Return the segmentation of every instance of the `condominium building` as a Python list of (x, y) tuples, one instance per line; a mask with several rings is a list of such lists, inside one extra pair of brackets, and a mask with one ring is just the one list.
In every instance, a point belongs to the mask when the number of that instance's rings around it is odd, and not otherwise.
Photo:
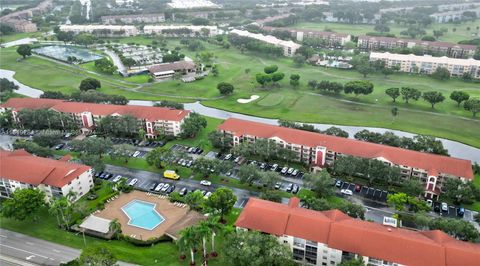
[(165, 14), (163, 13), (159, 13), (155, 14), (145, 14), (125, 15), (103, 16), (102, 15), (101, 19), (104, 24), (118, 24), (123, 23), (127, 24), (138, 23), (145, 23), (149, 24), (154, 23), (160, 23), (165, 21)]
[(143, 30), (145, 34), (159, 34), (169, 36), (179, 37), (184, 36), (190, 37), (201, 36), (206, 36), (210, 37), (215, 36), (221, 33), (217, 27), (218, 26), (206, 26), (184, 25), (145, 25)]
[(318, 211), (301, 208), (299, 198), (294, 197), (289, 200), (288, 205), (254, 198), (250, 198), (235, 223), (237, 230), (252, 230), (257, 231), (275, 236), (279, 242), (290, 248), (294, 260), (303, 265), (334, 266), (353, 258), (362, 259), (365, 265), (374, 266), (390, 265), (394, 266), (407, 265), (463, 266), (470, 265), (478, 265), (480, 258), (480, 246), (477, 244), (460, 241), (439, 230), (423, 231), (416, 231), (388, 226), (352, 218), (338, 210)]
[(464, 10), (462, 9), (443, 12), (435, 13), (430, 15), (431, 18), (437, 23), (446, 23), (450, 22), (459, 21), (463, 19), (464, 17), (464, 12), (467, 11), (474, 12), (478, 18), (480, 15), (480, 7), (476, 7), (478, 8), (471, 8), (468, 10)]
[(139, 128), (144, 129), (148, 138), (154, 138), (161, 133), (162, 134), (177, 136), (181, 133), (181, 126), (190, 113), (188, 110), (178, 110), (166, 108), (145, 106), (99, 104), (75, 102), (54, 99), (12, 98), (0, 106), (0, 113), (8, 109), (11, 110), (15, 121), (19, 123), (18, 112), (23, 109), (48, 109), (63, 113), (70, 114), (77, 123), (83, 132), (86, 132), (94, 130), (99, 120), (108, 116), (119, 116), (128, 115), (137, 118)]
[(302, 29), (288, 28), (280, 28), (265, 26), (261, 29), (271, 32), (278, 31), (287, 31), (291, 33), (292, 38), (294, 38), (298, 41), (301, 42), (306, 39), (320, 39), (325, 40), (328, 46), (343, 46), (347, 42), (351, 41), (351, 35), (347, 34), (331, 32)]
[(236, 146), (243, 142), (253, 143), (258, 139), (267, 139), (275, 143), (279, 146), (294, 151), (297, 155), (296, 160), (310, 166), (314, 170), (332, 166), (337, 158), (347, 155), (364, 158), (379, 160), (390, 166), (398, 166), (401, 171), (401, 176), (404, 180), (411, 179), (418, 179), (425, 185), (425, 197), (436, 199), (441, 192), (442, 186), (447, 178), (454, 178), (466, 182), (474, 179), (471, 165), (471, 161), (410, 150), (367, 142), (301, 130), (230, 118), (218, 127), (219, 131), (223, 133), (225, 137), (232, 140), (232, 145)]
[(45, 192), (46, 196), (46, 201), (56, 197), (66, 196), (72, 194), (71, 200), (75, 201), (87, 193), (93, 187), (92, 170), (90, 166), (67, 162), (68, 158), (57, 160), (35, 156), (23, 150), (9, 151), (0, 150), (0, 162), (1, 166), (0, 175), (0, 197), (9, 198), (16, 189), (37, 188)]
[(431, 74), (439, 67), (447, 68), (451, 75), (459, 77), (468, 72), (474, 79), (480, 79), (480, 61), (472, 58), (468, 59), (449, 58), (444, 56), (442, 57), (435, 57), (428, 55), (419, 56), (411, 54), (392, 54), (387, 52), (383, 53), (373, 52), (370, 55), (370, 61), (374, 61), (381, 60), (385, 62), (387, 67), (398, 66), (401, 72)]
[(134, 36), (138, 34), (138, 31), (136, 27), (131, 25), (61, 25), (59, 30), (66, 32), (73, 32), (74, 34), (87, 33), (91, 33), (97, 35), (112, 37), (117, 36)]
[(289, 57), (294, 55), (297, 49), (298, 49), (302, 46), (292, 41), (286, 41), (282, 40), (270, 35), (265, 35), (261, 34), (253, 33), (246, 31), (235, 29), (231, 31), (230, 30), (230, 34), (234, 34), (239, 36), (246, 37), (261, 41), (275, 46), (280, 47), (283, 49), (283, 55), (285, 56), (289, 56)]
[(365, 50), (370, 50), (374, 51), (381, 50), (392, 50), (398, 48), (408, 48), (419, 47), (423, 49), (425, 53), (441, 54), (455, 58), (470, 58), (475, 54), (476, 46), (474, 45), (465, 45), (446, 42), (426, 41), (412, 39), (408, 39), (385, 37), (379, 37), (362, 35), (358, 37), (358, 48)]
[(171, 0), (171, 2), (167, 4), (170, 8), (179, 9), (186, 9), (205, 8), (221, 8), (221, 5), (216, 4), (208, 0)]
[(49, 10), (52, 5), (53, 0), (46, 0), (39, 3), (37, 6), (10, 13), (4, 16), (0, 17), (0, 23), (5, 24), (13, 28), (17, 32), (37, 32), (37, 25), (29, 20), (35, 15), (40, 15), (44, 13)]

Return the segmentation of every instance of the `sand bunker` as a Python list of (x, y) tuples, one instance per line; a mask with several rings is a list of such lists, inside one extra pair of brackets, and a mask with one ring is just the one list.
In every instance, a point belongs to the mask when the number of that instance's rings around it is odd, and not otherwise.
[(256, 95), (252, 95), (251, 94), (250, 99), (242, 99), (244, 98), (237, 99), (237, 102), (240, 103), (244, 104), (247, 103), (251, 102), (259, 98), (261, 96)]

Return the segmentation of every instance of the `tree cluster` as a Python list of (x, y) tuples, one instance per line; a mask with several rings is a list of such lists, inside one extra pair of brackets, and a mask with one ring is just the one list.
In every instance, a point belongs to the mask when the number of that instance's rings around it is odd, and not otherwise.
[(101, 82), (98, 80), (94, 78), (87, 78), (83, 80), (82, 80), (79, 86), (80, 91), (96, 90), (97, 88), (101, 88)]
[(54, 91), (46, 91), (39, 97), (41, 98), (58, 99), (62, 99), (79, 102), (96, 103), (100, 103), (120, 105), (127, 105), (128, 101), (125, 96), (119, 95), (112, 95), (101, 93), (97, 91), (93, 90), (83, 91), (75, 92), (70, 95), (67, 95), (60, 92)]
[(271, 66), (266, 66), (264, 69), (264, 73), (257, 73), (255, 76), (256, 81), (263, 87), (269, 86), (273, 87), (274, 86), (278, 86), (278, 82), (282, 80), (285, 76), (285, 74), (281, 72), (277, 72), (278, 70), (278, 66), (276, 65), (269, 65)]
[(113, 74), (117, 69), (117, 68), (113, 63), (113, 62), (108, 59), (104, 57), (104, 58), (99, 59), (94, 62), (95, 67), (100, 71), (107, 74)]
[(61, 113), (53, 110), (43, 109), (31, 110), (33, 109), (23, 109), (18, 112), (18, 117), (22, 126), (28, 129), (40, 130), (45, 129), (70, 130), (78, 129), (78, 125), (74, 120), (69, 114)]
[(138, 136), (139, 128), (140, 128), (138, 120), (134, 116), (124, 115), (122, 116), (108, 116), (104, 117), (98, 121), (98, 124), (96, 128), (96, 132), (105, 135), (109, 136), (124, 137), (134, 137)]
[(34, 142), (26, 141), (17, 141), (13, 143), (13, 148), (17, 150), (19, 149), (23, 149), (28, 152), (37, 156), (44, 157), (49, 157), (53, 155), (53, 152), (49, 148), (43, 147)]
[(268, 161), (276, 159), (284, 161), (289, 162), (293, 161), (297, 159), (297, 153), (293, 150), (278, 146), (274, 141), (265, 139), (257, 139), (254, 144), (247, 141), (243, 142), (238, 145), (234, 146), (231, 151), (237, 156), (241, 155), (245, 157), (250, 157), (254, 155), (265, 161)]
[(345, 131), (337, 127), (333, 126), (323, 131), (315, 128), (313, 125), (303, 123), (299, 123), (291, 121), (285, 120), (279, 120), (279, 124), (280, 126), (302, 130), (313, 132), (322, 133), (328, 135), (336, 136), (341, 137), (348, 138), (349, 134)]
[(153, 105), (156, 107), (162, 107), (171, 108), (179, 110), (183, 110), (184, 108), (184, 104), (182, 103), (171, 101), (165, 100), (161, 100), (163, 101), (157, 102)]
[(240, 36), (235, 34), (229, 34), (228, 37), (229, 42), (234, 46), (238, 48), (243, 52), (244, 49), (248, 50), (261, 53), (263, 54), (277, 57), (283, 55), (283, 50), (281, 47), (277, 47), (273, 45), (269, 44), (247, 37)]
[(0, 94), (0, 101), (4, 102), (5, 101), (12, 96), (12, 93), (16, 90), (18, 90), (18, 86), (14, 83), (5, 78), (0, 78), (0, 89), (1, 87)]
[(375, 143), (396, 147), (412, 150), (431, 153), (443, 155), (448, 155), (448, 150), (444, 148), (442, 142), (431, 136), (417, 135), (412, 138), (406, 137), (400, 137), (396, 135), (392, 132), (379, 133), (366, 130), (358, 131), (354, 136), (354, 138), (360, 140)]
[(383, 184), (390, 185), (399, 184), (401, 176), (401, 171), (399, 167), (395, 166), (390, 166), (385, 164), (381, 161), (374, 159), (370, 159), (351, 156), (342, 156), (337, 158), (333, 166), (333, 171), (337, 174), (343, 175), (349, 178), (353, 176), (358, 176), (367, 179), (369, 184)]
[(196, 113), (191, 113), (190, 116), (185, 119), (183, 124), (181, 126), (181, 132), (182, 130), (181, 137), (184, 138), (193, 138), (198, 134), (199, 134), (202, 129), (206, 128), (207, 124), (207, 120), (203, 117)]

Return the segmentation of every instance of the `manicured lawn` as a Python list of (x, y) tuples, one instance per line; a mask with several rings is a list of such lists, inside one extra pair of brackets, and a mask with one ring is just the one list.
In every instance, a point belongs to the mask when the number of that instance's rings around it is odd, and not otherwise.
[[(367, 126), (389, 128), (420, 134), (426, 134), (455, 140), (480, 148), (480, 139), (477, 134), (480, 130), (480, 119), (472, 119), (471, 113), (459, 108), (448, 97), (453, 90), (462, 90), (467, 92), (473, 97), (480, 97), (479, 83), (467, 83), (457, 79), (446, 81), (438, 81), (429, 77), (404, 74), (395, 74), (388, 77), (378, 74), (372, 74), (367, 77), (376, 87), (371, 95), (355, 97), (343, 94), (338, 96), (316, 94), (305, 86), (310, 79), (343, 82), (364, 78), (356, 71), (346, 71), (310, 66), (294, 67), (290, 58), (268, 58), (258, 54), (247, 52), (243, 54), (235, 48), (226, 49), (206, 43), (205, 47), (217, 56), (214, 60), (219, 66), (219, 77), (212, 76), (193, 83), (182, 83), (178, 81), (172, 81), (144, 84), (139, 87), (124, 83), (120, 77), (102, 77), (102, 92), (123, 95), (130, 99), (160, 100), (165, 99), (185, 102), (189, 102), (204, 98), (212, 99), (201, 102), (205, 105), (226, 110), (263, 117), (285, 119), (304, 122), (312, 122), (345, 125)], [(39, 58), (30, 58), (21, 62), (14, 61), (18, 56), (13, 49), (1, 49), (0, 54), (5, 62), (1, 67), (17, 71), (16, 78), (28, 85), (46, 90), (58, 90), (66, 92), (76, 91), (81, 79), (92, 74), (82, 73)], [(428, 103), (422, 100), (406, 104), (398, 98), (395, 104), (384, 92), (389, 87), (415, 87), (423, 92), (435, 90), (443, 93), (447, 100), (432, 109)], [(280, 71), (285, 73), (285, 79), (280, 82), (279, 87), (271, 88), (262, 88), (257, 85), (254, 78), (255, 74), (262, 71), (265, 65), (277, 64)], [(220, 98), (215, 85), (221, 81), (231, 82), (235, 87), (235, 92), (231, 96)], [(301, 86), (294, 90), (288, 83), (288, 76), (298, 72), (301, 76)], [(122, 38), (121, 42), (151, 43), (152, 39), (139, 36), (134, 38)], [(245, 104), (239, 104), (236, 100), (240, 98), (248, 98), (254, 94), (260, 95), (261, 99)], [(390, 109), (394, 106), (399, 108), (399, 116), (393, 121)], [(181, 46), (176, 39), (169, 39), (168, 47)], [(194, 59), (196, 53), (182, 48), (182, 52)], [(128, 78), (135, 82), (141, 83), (146, 76)]]
[[(430, 25), (424, 28), (427, 34), (433, 36), (433, 30), (438, 30), (445, 27), (448, 31), (437, 40), (457, 43), (462, 40), (467, 40), (476, 38), (480, 35), (480, 31), (475, 28), (479, 25), (477, 20), (473, 22), (467, 22), (456, 25), (452, 23), (441, 24), (437, 23)], [(363, 35), (369, 32), (374, 32), (374, 25), (356, 24), (331, 23), (321, 22), (300, 22), (291, 27), (325, 31), (323, 30), (329, 29), (335, 32), (351, 34), (356, 36)], [(407, 26), (401, 26), (394, 24), (389, 24), (390, 29), (390, 33), (395, 34), (396, 37), (400, 37), (409, 38), (409, 37), (400, 35), (400, 33), (408, 28)], [(470, 26), (470, 30), (466, 29)], [(455, 28), (455, 32), (452, 30)]]
[(4, 35), (0, 36), (0, 43), (4, 43), (13, 41), (25, 38), (39, 38), (43, 35), (42, 34), (41, 32), (35, 32), (33, 33), (16, 33), (8, 35)]
[[(478, 212), (480, 212), (480, 202), (477, 201), (472, 204), (465, 206), (468, 209), (474, 210)], [(473, 181), (475, 185), (479, 190), (480, 188), (480, 174), (477, 174), (475, 177), (474, 181)]]

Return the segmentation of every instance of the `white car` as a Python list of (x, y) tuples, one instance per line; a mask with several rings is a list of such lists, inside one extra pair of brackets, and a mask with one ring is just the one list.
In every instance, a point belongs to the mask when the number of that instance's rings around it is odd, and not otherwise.
[(232, 154), (227, 154), (224, 159), (226, 160), (230, 160), (232, 158)]
[(163, 188), (165, 184), (164, 183), (160, 183), (160, 185), (159, 183), (155, 189), (155, 191), (159, 192), (157, 191), (159, 191)]
[(113, 178), (115, 179), (112, 179), (112, 182), (117, 182), (123, 177), (120, 175), (118, 175)]
[(287, 172), (288, 175), (291, 175), (294, 170), (294, 168), (289, 168)]
[(212, 192), (208, 191), (210, 192), (206, 192), (206, 194), (204, 196), (205, 199), (207, 199), (211, 196)]
[(167, 190), (170, 186), (169, 184), (165, 184), (161, 190), (162, 192), (166, 192)]
[(283, 167), (281, 171), (281, 174), (286, 174), (288, 170), (288, 167)]
[(133, 179), (129, 182), (129, 185), (131, 186), (135, 185), (138, 181), (139, 180), (135, 178)]
[(211, 182), (206, 180), (202, 180), (201, 179), (200, 184), (206, 186), (210, 186), (211, 184)]
[(445, 212), (448, 212), (448, 207), (447, 203), (443, 202), (441, 204), (441, 210)]
[(134, 158), (138, 157), (140, 154), (140, 152), (139, 151), (135, 151), (133, 155)]
[(353, 195), (353, 192), (351, 190), (347, 189), (342, 189), (341, 192), (342, 194), (349, 195), (349, 196)]

